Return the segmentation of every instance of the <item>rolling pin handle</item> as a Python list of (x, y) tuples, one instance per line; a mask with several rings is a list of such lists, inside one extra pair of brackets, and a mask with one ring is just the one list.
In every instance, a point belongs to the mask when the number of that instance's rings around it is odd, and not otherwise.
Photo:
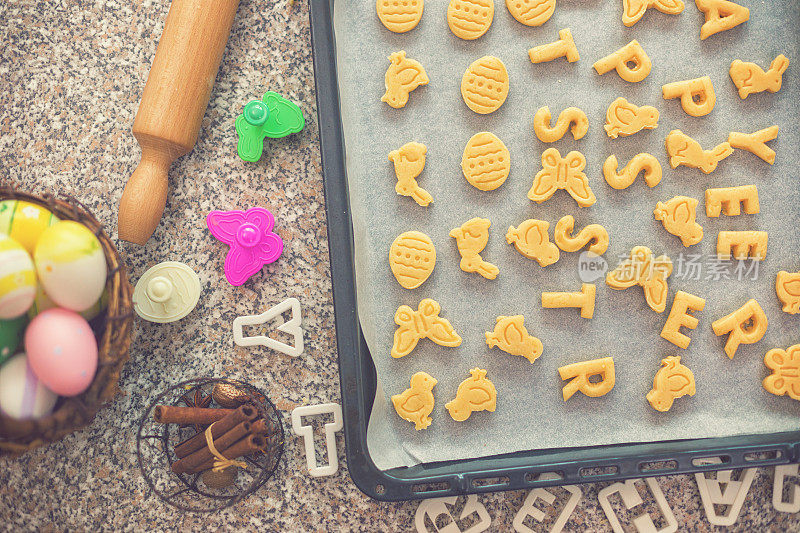
[(131, 176), (125, 187), (120, 203), (118, 219), (118, 236), (122, 240), (141, 245), (145, 244), (157, 227), (165, 207), (168, 188), (168, 172), (173, 160), (168, 152), (163, 151), (150, 147), (143, 147), (141, 161)]

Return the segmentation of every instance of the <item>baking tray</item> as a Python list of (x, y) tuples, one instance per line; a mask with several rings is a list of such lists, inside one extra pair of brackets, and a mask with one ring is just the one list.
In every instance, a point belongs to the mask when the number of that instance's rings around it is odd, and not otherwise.
[[(393, 501), (590, 482), (619, 480), (647, 476), (783, 464), (800, 461), (800, 431), (716, 438), (678, 440), (601, 446), (542, 449), (472, 459), (419, 464), (412, 467), (381, 471), (374, 464), (367, 447), (367, 426), (376, 390), (376, 371), (363, 336), (357, 312), (352, 229), (345, 164), (345, 148), (340, 112), (333, 16), (333, 0), (311, 0), (310, 18), (328, 227), (329, 243), (348, 467), (354, 483), (364, 492), (375, 499)], [(719, 464), (707, 464), (710, 457), (720, 458)], [(544, 472), (558, 475), (540, 479)]]

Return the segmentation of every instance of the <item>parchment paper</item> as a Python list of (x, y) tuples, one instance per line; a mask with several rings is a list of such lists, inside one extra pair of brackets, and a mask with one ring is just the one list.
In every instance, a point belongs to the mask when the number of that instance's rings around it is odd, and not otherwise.
[[(378, 390), (368, 428), (369, 453), (380, 469), (533, 449), (797, 430), (800, 402), (766, 393), (760, 382), (768, 373), (762, 359), (768, 349), (800, 343), (800, 317), (782, 313), (774, 288), (776, 271), (800, 269), (798, 231), (798, 102), (800, 97), (798, 41), (798, 2), (741, 1), (752, 11), (749, 23), (700, 41), (701, 14), (690, 0), (681, 16), (669, 16), (650, 9), (632, 29), (621, 24), (621, 1), (560, 0), (553, 18), (538, 29), (518, 24), (497, 0), (492, 28), (478, 41), (461, 41), (447, 29), (445, 1), (428, 1), (421, 24), (408, 34), (391, 34), (378, 22), (373, 1), (336, 1), (335, 22), (348, 177), (355, 238), (358, 308), (363, 330), (377, 368)], [(612, 236), (606, 257), (612, 268), (639, 243), (676, 261), (666, 313), (658, 314), (647, 308), (640, 287), (615, 292), (598, 279), (595, 318), (582, 320), (575, 309), (541, 309), (542, 290), (579, 290), (578, 253), (563, 253), (559, 262), (544, 269), (505, 243), (506, 229), (530, 217), (550, 221), (551, 229), (564, 214), (574, 214), (577, 228), (601, 222)], [(748, 152), (738, 150), (709, 175), (685, 167), (670, 170), (663, 140), (672, 129), (680, 129), (708, 148), (726, 140), (729, 131), (751, 132), (779, 123), (776, 164), (772, 167)], [(597, 204), (583, 210), (562, 190), (540, 205), (525, 197), (541, 164), (541, 152), (548, 147), (584, 152)], [(393, 360), (389, 354), (395, 329), (392, 317), (400, 304), (415, 306), (425, 297), (435, 298), (464, 341), (459, 348), (442, 348), (424, 339), (409, 356)], [(738, 281), (732, 266), (729, 280), (706, 280), (718, 230), (768, 230), (769, 251), (754, 280)], [(480, 130), (495, 132), (510, 149), (513, 170), (505, 185), (492, 192), (480, 192), (464, 180), (459, 165), (467, 139)], [(502, 109), (488, 116), (476, 115), (463, 104), (459, 89), (462, 74), (473, 60), (491, 54), (503, 59), (510, 74), (510, 94)], [(427, 232), (437, 247), (437, 265), (429, 280), (413, 292), (400, 287), (389, 270), (388, 250), (396, 235), (409, 229)], [(741, 346), (732, 361), (722, 351), (726, 337), (715, 337), (710, 323), (739, 307), (752, 297), (756, 297), (769, 317), (769, 330), (761, 343)], [(616, 386), (608, 395), (592, 399), (579, 394), (563, 403), (557, 368), (565, 364), (612, 355), (616, 365)], [(495, 282), (460, 271), (457, 247), (448, 232), (476, 215), (492, 220), (490, 241), (482, 257), (501, 268)], [(662, 357), (679, 354), (697, 378), (697, 395), (677, 400), (669, 413), (655, 412), (645, 400)], [(414, 91), (406, 108), (395, 110), (380, 101), (389, 54), (402, 49), (425, 66), (431, 83)], [(418, 182), (435, 197), (430, 208), (421, 208), (410, 198), (398, 196), (388, 152), (412, 140), (427, 145), (427, 165)], [(411, 375), (422, 369), (438, 379), (432, 426), (421, 432), (397, 416), (388, 397), (407, 389)], [(686, 249), (652, 217), (654, 205), (680, 194), (696, 197), (705, 237), (699, 245)], [(766, 67), (779, 52), (792, 60), (781, 91), (739, 98), (728, 74), (729, 63), (737, 58)], [(465, 423), (453, 422), (444, 407), (475, 365), (486, 369), (498, 392), (497, 411), (474, 413)], [(493, 330), (496, 315), (524, 314), (527, 330), (544, 342), (544, 354), (534, 363), (485, 346), (484, 332)], [(640, 179), (625, 191), (612, 190), (601, 177), (603, 160), (616, 153), (621, 167), (642, 150), (657, 155), (665, 171), (661, 184), (650, 190)], [(688, 351), (680, 349), (658, 336), (678, 288), (708, 299)], [(607, 106), (620, 95), (639, 105), (655, 105), (661, 113), (658, 129), (614, 140), (602, 130)], [(590, 118), (590, 133), (578, 142), (569, 135), (549, 146), (537, 141), (532, 129), (534, 112), (547, 104), (555, 117), (564, 107), (579, 106)], [(597, 76), (591, 63), (637, 38), (654, 62), (651, 75), (639, 84), (628, 84), (613, 73)], [(711, 75), (717, 94), (716, 108), (705, 118), (693, 118), (683, 112), (678, 101), (661, 99), (662, 83)], [(705, 188), (757, 184), (761, 214), (707, 219), (703, 200)], [(564, 59), (533, 66), (526, 55), (530, 47), (556, 40), (559, 28), (571, 28), (582, 59), (570, 65)], [(703, 254), (701, 280), (680, 273), (678, 253)]]

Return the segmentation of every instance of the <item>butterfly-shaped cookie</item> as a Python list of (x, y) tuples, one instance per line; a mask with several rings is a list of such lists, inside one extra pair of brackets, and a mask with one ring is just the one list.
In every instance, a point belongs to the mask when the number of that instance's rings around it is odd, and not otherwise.
[(396, 358), (404, 357), (412, 352), (420, 339), (427, 338), (439, 345), (449, 347), (458, 347), (462, 341), (461, 337), (457, 334), (449, 321), (438, 316), (441, 310), (439, 302), (428, 298), (419, 303), (417, 312), (407, 305), (401, 305), (396, 312), (394, 319), (398, 327), (394, 335), (394, 341), (391, 351), (391, 357)]
[(653, 259), (651, 250), (644, 246), (636, 246), (632, 250), (629, 258), (624, 261), (614, 270), (607, 275), (606, 280), (607, 285), (613, 289), (623, 290), (636, 285), (642, 286), (648, 305), (659, 314), (665, 310), (668, 293), (667, 278), (672, 274), (673, 264), (665, 254)]
[(675, 15), (680, 14), (684, 9), (684, 3), (680, 0), (623, 0), (623, 12), (622, 21), (624, 25), (630, 27), (640, 20), (648, 8), (654, 8), (663, 13)]
[(580, 152), (572, 151), (562, 158), (558, 150), (554, 148), (549, 148), (542, 153), (542, 163), (543, 169), (536, 174), (531, 188), (528, 193), (528, 198), (533, 201), (539, 203), (546, 201), (559, 189), (565, 189), (580, 207), (587, 207), (592, 205), (596, 202), (596, 198), (589, 185), (588, 178), (583, 172), (586, 165), (586, 159)]

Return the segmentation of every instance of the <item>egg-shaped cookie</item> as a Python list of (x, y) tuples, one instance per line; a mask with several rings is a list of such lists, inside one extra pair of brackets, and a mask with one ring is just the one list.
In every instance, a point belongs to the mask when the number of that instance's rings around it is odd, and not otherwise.
[(540, 26), (550, 19), (555, 10), (556, 0), (506, 0), (506, 5), (511, 15), (519, 22), (528, 26)]
[(490, 191), (498, 188), (504, 183), (510, 173), (510, 152), (502, 141), (491, 132), (482, 132), (474, 135), (468, 142), (464, 150), (461, 163), (463, 174), (467, 181), (476, 188), (483, 191)]
[(402, 33), (407, 32), (415, 28), (422, 18), (424, 5), (424, 0), (376, 0), (376, 10), (379, 18), (383, 25), (389, 30), (395, 33)]
[(476, 113), (483, 114), (489, 114), (500, 108), (508, 96), (509, 88), (509, 77), (505, 66), (501, 60), (493, 56), (485, 56), (472, 63), (463, 75), (461, 85), (461, 94), (467, 106)]
[(400, 285), (407, 289), (417, 288), (427, 280), (434, 268), (436, 260), (436, 251), (433, 243), (427, 235), (418, 231), (409, 231), (401, 234), (395, 239), (390, 248), (389, 261), (392, 272)]
[(492, 23), (494, 14), (494, 0), (451, 0), (448, 7), (447, 16), (448, 24), (453, 34), (462, 39), (469, 40), (473, 40), (479, 38), (488, 30)]

